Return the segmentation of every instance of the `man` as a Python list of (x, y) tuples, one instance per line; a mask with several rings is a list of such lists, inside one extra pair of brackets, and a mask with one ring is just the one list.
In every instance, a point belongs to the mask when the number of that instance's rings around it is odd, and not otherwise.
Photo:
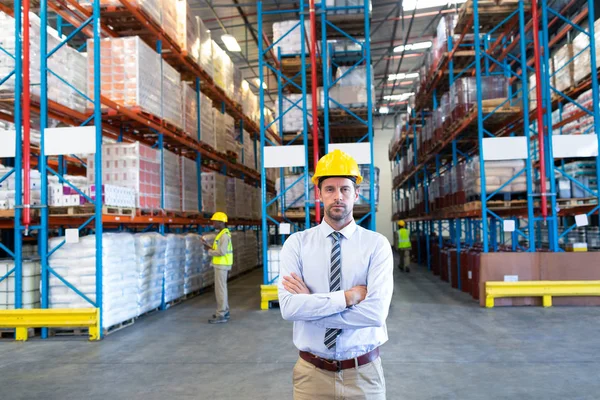
[(291, 235), (286, 241), (281, 252), (279, 292), (280, 307), (283, 318), (294, 322), (293, 342), (300, 352), (300, 357), (293, 370), (294, 399), (385, 399), (386, 392), (382, 366), (378, 348), (388, 340), (386, 325), (393, 289), (393, 257), (391, 247), (384, 236), (357, 226), (353, 218), (353, 207), (359, 196), (358, 187), (362, 180), (356, 161), (346, 153), (336, 150), (321, 158), (317, 165), (313, 180), (325, 210), (324, 220), (319, 226)]
[(410, 271), (410, 262), (411, 246), (410, 235), (409, 231), (405, 227), (405, 221), (401, 220), (397, 222), (400, 228), (398, 231), (398, 242), (399, 264), (399, 268), (403, 271), (409, 273)]
[(230, 231), (226, 227), (226, 223), (228, 222), (228, 218), (226, 214), (222, 212), (215, 212), (211, 219), (214, 227), (219, 232), (215, 238), (213, 244), (211, 245), (204, 241), (203, 245), (207, 248), (209, 256), (212, 256), (212, 264), (215, 274), (215, 294), (217, 306), (216, 312), (208, 322), (211, 324), (227, 323), (230, 318), (228, 299), (227, 278), (233, 264), (233, 248)]

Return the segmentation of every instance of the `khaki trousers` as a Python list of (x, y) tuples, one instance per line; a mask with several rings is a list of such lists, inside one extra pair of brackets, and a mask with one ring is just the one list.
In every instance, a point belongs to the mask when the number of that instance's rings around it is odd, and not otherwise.
[(224, 317), (229, 311), (228, 298), (227, 279), (229, 271), (217, 268), (214, 268), (215, 276), (215, 281), (214, 285), (215, 289), (215, 294), (217, 306), (216, 313), (217, 317)]
[(410, 261), (411, 249), (409, 248), (407, 249), (399, 249), (400, 263), (400, 268), (401, 270), (405, 270), (410, 267)]
[(294, 400), (378, 400), (386, 400), (386, 388), (382, 365), (380, 358), (370, 363), (354, 368), (343, 370), (339, 372), (333, 372), (320, 369), (303, 359), (299, 358), (293, 370)]

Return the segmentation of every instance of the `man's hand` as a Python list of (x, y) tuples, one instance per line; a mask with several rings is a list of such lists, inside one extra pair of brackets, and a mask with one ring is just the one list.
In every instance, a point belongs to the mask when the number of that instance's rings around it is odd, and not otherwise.
[(283, 279), (283, 286), (289, 293), (294, 294), (310, 294), (310, 292), (306, 285), (300, 277), (296, 274), (292, 272), (290, 276), (285, 276)]
[(344, 293), (346, 300), (346, 306), (349, 307), (356, 305), (363, 301), (367, 295), (367, 286), (356, 286), (345, 292)]

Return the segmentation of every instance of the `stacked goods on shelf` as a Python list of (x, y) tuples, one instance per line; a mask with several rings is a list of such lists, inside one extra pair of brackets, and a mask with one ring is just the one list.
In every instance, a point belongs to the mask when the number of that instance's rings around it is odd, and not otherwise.
[[(0, 184), (0, 210), (10, 210), (15, 209), (16, 183), (14, 172)], [(35, 170), (30, 170), (30, 205), (35, 206), (41, 205), (41, 177), (39, 171)], [(0, 163), (0, 179), (12, 170), (12, 168), (3, 167)], [(79, 195), (77, 199), (79, 202)]]
[(243, 147), (244, 155), (243, 164), (247, 167), (252, 169), (256, 169), (254, 149), (254, 140), (247, 131), (244, 131)]
[[(101, 190), (102, 204), (108, 206), (130, 208), (136, 208), (136, 191), (131, 188), (124, 187), (106, 184), (103, 184)], [(61, 200), (59, 197), (58, 201), (52, 201), (53, 194), (52, 184), (49, 188), (49, 205), (74, 205), (69, 203), (68, 196), (72, 196), (77, 194), (71, 187), (62, 186), (62, 192), (59, 184), (54, 190), (55, 195), (63, 193), (65, 199), (61, 201), (65, 204), (59, 204)], [(84, 191), (94, 202), (96, 197), (96, 188), (94, 184), (92, 184)], [(87, 182), (87, 178), (82, 179)], [(85, 198), (81, 197), (84, 202)]]
[[(296, 132), (303, 131), (304, 127), (304, 118), (302, 94), (286, 94), (276, 102), (279, 106), (281, 100), (281, 107), (283, 132)], [(307, 110), (308, 114), (312, 113), (312, 97), (309, 93), (307, 96), (306, 94)]]
[[(302, 43), (300, 21), (296, 20), (292, 20), (288, 21), (285, 21), (273, 23), (273, 41), (275, 54), (280, 54), (283, 56), (289, 56), (300, 55)], [(310, 52), (309, 46), (306, 43), (310, 43), (310, 35), (309, 22), (305, 20), (305, 30), (306, 42), (304, 47), (307, 56)]]
[(186, 260), (186, 242), (184, 236), (173, 234), (166, 234), (166, 241), (165, 262), (164, 279), (164, 298), (167, 303), (177, 299), (184, 295), (184, 285), (185, 279), (184, 272), (184, 268)]
[[(161, 73), (161, 57), (138, 37), (127, 37), (125, 38), (107, 38), (101, 40), (101, 95), (123, 106), (130, 108), (140, 108), (144, 111), (157, 116), (162, 117), (161, 90), (162, 80)], [(93, 52), (90, 52), (88, 58), (88, 96), (93, 99), (94, 93), (94, 67)], [(87, 45), (89, 49), (93, 48), (93, 39), (88, 39)], [(89, 108), (93, 108), (93, 104), (88, 103)]]
[[(47, 95), (49, 100), (83, 113), (86, 109), (86, 99), (78, 93), (86, 93), (86, 56), (65, 44), (53, 54), (47, 61), (47, 67), (55, 73), (47, 75)], [(15, 65), (14, 58), (10, 55), (15, 54), (15, 36), (14, 29), (15, 25), (14, 18), (0, 11), (0, 47), (5, 51), (0, 51), (0, 75), (2, 80), (13, 72)], [(41, 92), (40, 55), (41, 21), (37, 15), (30, 13), (30, 73), (31, 95), (39, 97)], [(49, 51), (60, 44), (62, 40), (54, 29), (47, 27), (47, 47)], [(12, 76), (0, 86), (0, 99), (5, 92), (12, 99), (16, 79)], [(69, 85), (65, 84), (61, 79), (65, 80)]]
[[(103, 183), (130, 188), (136, 190), (136, 207), (143, 209), (159, 209), (161, 205), (161, 169), (160, 152), (140, 143), (117, 143), (103, 145), (102, 151), (103, 167)], [(94, 157), (88, 157), (87, 169), (88, 181), (91, 183), (95, 182), (95, 172)]]
[(233, 119), (231, 116), (221, 113), (218, 109), (213, 109), (216, 147), (217, 150), (223, 153), (230, 151), (237, 153), (237, 146), (235, 136), (235, 124)]
[[(336, 79), (337, 83), (329, 89), (330, 108), (338, 108), (338, 103), (348, 107), (360, 108), (366, 106), (368, 101), (367, 96), (367, 86), (366, 66), (358, 66), (354, 67), (338, 67), (336, 74)], [(371, 104), (375, 106), (375, 92), (373, 84), (373, 72), (371, 69), (371, 92), (372, 98)], [(320, 100), (317, 100), (322, 109), (324, 105), (323, 88), (319, 88)]]
[(183, 54), (187, 55), (198, 63), (200, 56), (200, 42), (197, 19), (193, 14), (187, 0), (176, 0), (177, 24), (177, 42), (182, 51)]
[[(466, 117), (477, 103), (477, 92), (481, 91), (483, 106), (486, 107), (486, 102), (494, 105), (489, 107), (493, 109), (500, 105), (497, 100), (505, 100), (508, 96), (509, 79), (501, 76), (481, 76), (481, 87), (477, 87), (477, 81), (476, 77), (470, 77), (460, 78), (451, 86), (450, 95), (450, 111), (453, 121), (459, 121)], [(515, 106), (519, 106), (520, 102), (516, 100), (511, 100)]]
[(197, 97), (197, 93), (188, 83), (182, 83), (182, 92), (183, 113), (182, 118), (183, 116), (182, 126), (185, 133), (192, 138), (198, 138), (198, 120)]
[(181, 179), (181, 197), (182, 211), (187, 212), (199, 212), (198, 193), (199, 188), (198, 183), (198, 172), (196, 166), (196, 161), (190, 159), (181, 155), (180, 159)]
[[(102, 238), (102, 304), (103, 314), (102, 327), (107, 328), (135, 317), (138, 312), (138, 278), (134, 235), (126, 233), (103, 233)], [(54, 252), (49, 259), (49, 265), (53, 271), (72, 285), (92, 302), (96, 302), (96, 238), (94, 234), (80, 238), (78, 243), (65, 243)], [(49, 308), (89, 308), (94, 306), (66, 285), (54, 274), (50, 274), (49, 283)], [(65, 241), (64, 237), (50, 238), (49, 247), (51, 250)]]
[(179, 128), (183, 128), (182, 117), (183, 113), (182, 100), (182, 86), (180, 74), (172, 67), (166, 63), (162, 63), (163, 70), (162, 89), (162, 117), (168, 122)]
[(181, 211), (181, 200), (182, 188), (180, 159), (177, 155), (167, 150), (164, 150), (163, 161), (164, 201), (164, 210)]
[(458, 14), (453, 13), (451, 14), (446, 14), (441, 17), (436, 30), (436, 36), (433, 41), (432, 50), (433, 59), (432, 64), (433, 69), (437, 68), (445, 52), (448, 52), (448, 39), (454, 37), (454, 31), (458, 18)]
[(160, 2), (161, 10), (161, 27), (165, 32), (173, 41), (177, 42), (178, 33), (177, 28), (177, 2), (173, 0), (163, 0)]
[(573, 58), (573, 44), (566, 44), (554, 53), (553, 60), (555, 75), (555, 79), (556, 89), (563, 92), (570, 88), (574, 85), (574, 64), (571, 62)]
[(202, 177), (201, 181), (202, 185), (202, 202), (203, 204), (202, 211), (211, 214), (217, 211), (226, 211), (227, 187), (227, 176), (214, 172), (202, 172)]
[[(360, 165), (360, 172), (363, 178), (363, 181), (360, 186), (360, 195), (358, 200), (355, 204), (370, 204), (370, 167), (367, 165)], [(379, 201), (379, 168), (374, 166), (373, 170), (374, 174), (374, 192), (375, 204), (377, 205)]]
[(202, 68), (210, 77), (214, 77), (213, 58), (213, 48), (210, 30), (207, 29), (202, 20), (196, 16), (198, 33), (199, 43), (199, 64)]
[[(286, 174), (283, 179), (283, 189), (281, 178), (276, 178), (275, 188), (278, 195), (284, 191), (286, 191), (285, 195), (280, 198), (281, 206), (281, 210), (289, 208), (304, 208), (306, 203), (305, 196), (305, 180), (302, 174)], [(309, 204), (314, 204), (314, 185), (309, 183), (309, 189), (308, 200)]]
[(212, 43), (212, 51), (214, 72), (213, 77), (215, 82), (228, 96), (233, 97), (233, 63), (225, 51), (213, 40)]
[(263, 111), (264, 115), (264, 120), (265, 126), (270, 126), (270, 128), (276, 135), (279, 133), (278, 128), (279, 130), (278, 124), (272, 124), (275, 118), (271, 110), (265, 107)]
[(242, 95), (242, 109), (244, 114), (250, 117), (250, 119), (256, 122), (260, 121), (259, 98), (252, 91), (248, 82), (244, 80), (241, 85)]
[[(597, 191), (597, 187), (596, 166), (595, 161), (588, 161), (581, 160), (568, 163), (564, 165), (563, 170), (583, 186), (588, 188), (593, 191)], [(562, 174), (556, 173), (558, 191), (558, 197), (562, 199), (577, 198), (587, 198), (592, 197), (592, 194), (575, 183), (563, 176)]]
[(226, 180), (226, 189), (227, 193), (225, 206), (225, 210), (226, 214), (230, 217), (237, 217), (236, 212), (236, 199), (240, 194), (240, 196), (244, 194), (240, 192), (236, 193), (236, 188), (237, 186), (236, 181), (242, 182), (242, 181), (232, 177), (228, 177)]
[(186, 295), (202, 288), (202, 263), (203, 255), (205, 252), (204, 247), (201, 240), (201, 236), (197, 234), (187, 234), (185, 237), (185, 259), (184, 282), (184, 294)]
[(166, 240), (164, 236), (154, 232), (152, 233), (142, 233), (134, 235), (137, 278), (137, 315), (142, 315), (161, 306), (162, 302), (162, 290), (165, 265)]
[[(133, 0), (130, 2), (141, 10), (155, 23), (159, 26), (161, 26), (162, 18), (162, 14), (161, 9), (165, 0)], [(118, 0), (100, 0), (100, 6), (107, 6), (122, 7), (122, 3)], [(94, 1), (87, 0), (81, 1), (81, 5), (88, 6), (92, 6)]]
[(201, 93), (200, 98), (200, 105), (201, 131), (200, 133), (201, 141), (207, 144), (214, 149), (218, 148), (217, 147), (217, 142), (216, 129), (214, 108), (212, 106), (212, 101), (208, 97)]
[[(583, 116), (566, 124), (560, 128), (553, 130), (553, 134), (571, 135), (586, 134), (595, 134), (593, 115), (586, 113)], [(571, 118), (582, 110), (575, 104), (570, 102), (565, 104), (562, 111), (559, 109), (553, 112), (553, 125)], [(582, 107), (589, 110), (593, 109), (593, 103), (592, 90), (590, 89), (577, 97), (576, 102)]]
[[(484, 165), (485, 171), (485, 190), (488, 195), (498, 190), (503, 185), (514, 177), (518, 173), (525, 168), (525, 160), (508, 160), (506, 161), (485, 161)], [(481, 196), (481, 187), (480, 162), (479, 157), (475, 157), (465, 166), (465, 175), (464, 186), (467, 197), (476, 195)], [(527, 191), (526, 178), (525, 174), (521, 174), (511, 181), (512, 182), (501, 189), (498, 193), (521, 193)]]
[[(22, 261), (22, 308), (27, 309), (40, 308), (40, 290), (41, 268), (39, 261)], [(15, 273), (13, 273), (0, 282), (0, 309), (15, 309)], [(10, 260), (0, 260), (0, 277), (4, 277), (15, 268), (14, 262), (11, 258)]]
[(243, 76), (241, 71), (234, 65), (232, 63), (233, 71), (233, 89), (232, 98), (236, 103), (241, 104), (243, 100), (242, 89)]

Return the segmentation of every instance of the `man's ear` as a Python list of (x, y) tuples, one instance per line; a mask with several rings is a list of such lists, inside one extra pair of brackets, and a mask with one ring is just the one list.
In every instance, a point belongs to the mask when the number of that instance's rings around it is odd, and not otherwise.
[(360, 193), (360, 187), (359, 185), (355, 185), (355, 202), (358, 201)]
[(315, 186), (315, 191), (316, 189), (317, 196), (319, 200), (320, 201), (322, 202), (323, 201), (321, 195), (321, 191), (319, 185)]

